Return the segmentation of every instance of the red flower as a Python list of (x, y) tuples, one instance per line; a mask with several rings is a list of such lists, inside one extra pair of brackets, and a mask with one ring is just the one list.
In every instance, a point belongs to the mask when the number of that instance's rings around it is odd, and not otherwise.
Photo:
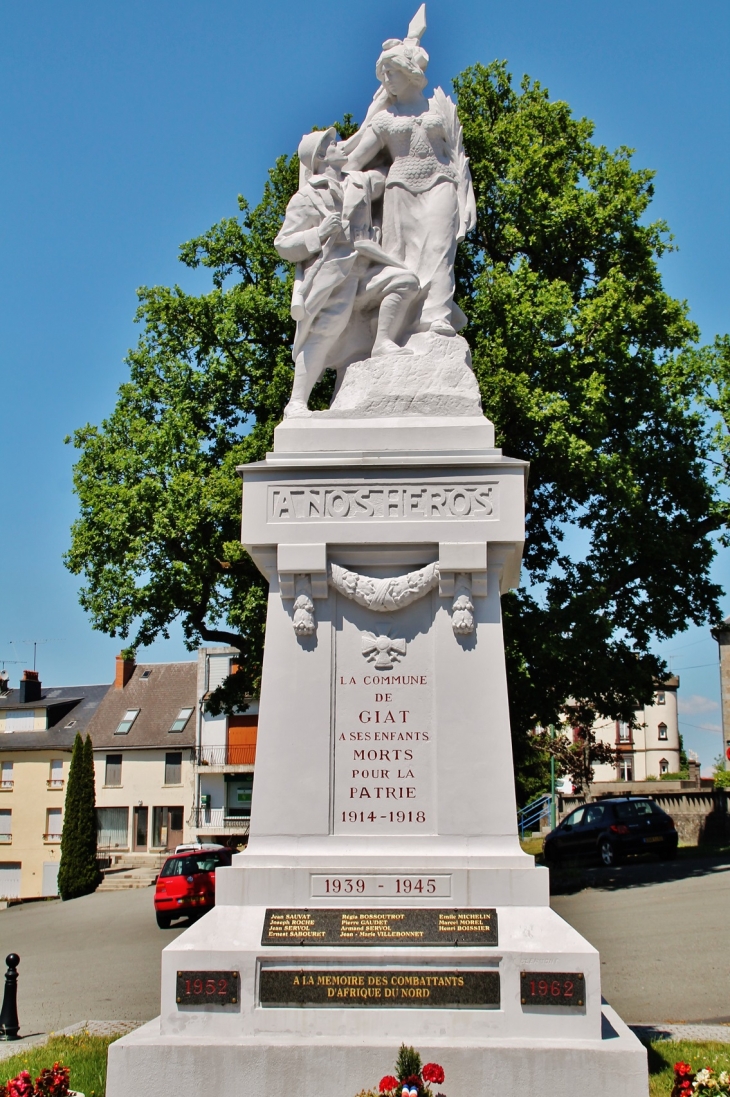
[(677, 1075), (681, 1076), (685, 1076), (692, 1073), (692, 1069), (690, 1064), (681, 1061), (674, 1064), (674, 1071)]
[(395, 1089), (399, 1084), (397, 1079), (393, 1076), (387, 1075), (380, 1080), (379, 1087), (380, 1093), (386, 1093)]
[(444, 1082), (445, 1076), (444, 1070), (439, 1064), (433, 1063), (427, 1063), (423, 1068), (422, 1073), (423, 1077), (426, 1082), (440, 1085)]

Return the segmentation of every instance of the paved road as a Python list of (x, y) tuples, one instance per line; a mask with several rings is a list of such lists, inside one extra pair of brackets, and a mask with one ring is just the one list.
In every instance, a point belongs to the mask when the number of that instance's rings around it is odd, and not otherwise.
[(153, 907), (154, 888), (134, 890), (102, 892), (63, 903), (59, 901), (24, 904), (0, 911), (0, 960), (11, 950), (20, 954), (18, 1004), (21, 1033), (56, 1031), (84, 1019), (146, 1021), (159, 1014), (160, 990), (160, 957), (162, 948), (186, 928), (184, 919), (166, 932), (156, 926)]
[(570, 895), (553, 895), (552, 908), (587, 938), (601, 953), (603, 995), (628, 1023), (663, 1021), (730, 1022), (730, 865), (716, 858), (667, 864), (629, 865), (602, 876), (598, 869), (592, 877), (595, 887)]
[[(710, 860), (657, 865), (637, 865), (584, 875), (591, 888), (552, 897), (553, 908), (601, 950), (604, 995), (627, 1022), (730, 1022), (730, 863)], [(146, 1021), (159, 1013), (160, 953), (186, 926), (161, 932), (156, 925), (152, 906), (153, 888), (136, 890), (100, 893), (72, 901), (28, 904), (0, 911), (0, 959), (12, 950), (20, 954), (19, 1013), (23, 1034), (59, 1030), (84, 1019)]]

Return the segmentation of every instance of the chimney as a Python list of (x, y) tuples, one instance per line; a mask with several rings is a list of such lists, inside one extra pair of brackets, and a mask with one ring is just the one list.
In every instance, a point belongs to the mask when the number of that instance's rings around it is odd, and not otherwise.
[(19, 693), (19, 703), (23, 704), (37, 701), (41, 699), (41, 683), (39, 679), (39, 675), (37, 671), (25, 670), (20, 684)]
[(115, 689), (123, 689), (131, 678), (133, 674), (136, 664), (134, 658), (125, 658), (123, 654), (116, 655), (116, 669), (114, 685)]

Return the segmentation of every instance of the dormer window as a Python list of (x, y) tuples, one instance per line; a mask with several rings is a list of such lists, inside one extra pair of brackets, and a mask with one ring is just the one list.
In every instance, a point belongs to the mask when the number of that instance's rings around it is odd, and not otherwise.
[(184, 729), (193, 711), (193, 707), (187, 707), (181, 709), (178, 715), (170, 728), (170, 732), (182, 732)]
[(128, 709), (125, 713), (115, 732), (117, 735), (128, 734), (132, 726), (140, 711), (139, 709)]
[(152, 669), (145, 669), (141, 675), (141, 680), (145, 681), (149, 679), (152, 673)]

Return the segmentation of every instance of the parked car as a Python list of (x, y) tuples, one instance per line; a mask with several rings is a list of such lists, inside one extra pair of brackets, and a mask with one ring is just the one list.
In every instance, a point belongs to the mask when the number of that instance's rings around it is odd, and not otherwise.
[(161, 928), (169, 928), (173, 919), (181, 916), (198, 917), (215, 905), (215, 871), (219, 866), (231, 866), (232, 850), (221, 846), (209, 846), (205, 849), (173, 854), (167, 858), (157, 879), (154, 900), (157, 924)]
[(597, 858), (606, 866), (614, 865), (629, 854), (650, 853), (667, 858), (676, 856), (678, 835), (671, 817), (656, 803), (649, 798), (624, 797), (601, 800), (575, 809), (545, 838), (544, 855), (546, 863), (555, 865), (562, 861), (580, 858)]

